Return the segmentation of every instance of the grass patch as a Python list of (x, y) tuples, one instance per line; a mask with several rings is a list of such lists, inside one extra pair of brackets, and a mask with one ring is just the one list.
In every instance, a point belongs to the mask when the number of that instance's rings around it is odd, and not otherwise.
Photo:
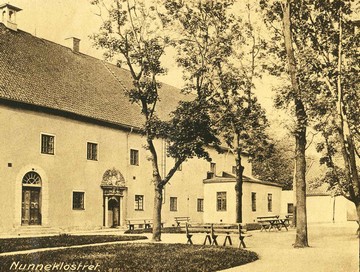
[(262, 229), (261, 228), (261, 225), (258, 223), (246, 223), (246, 227), (247, 231), (258, 230)]
[(30, 249), (43, 248), (56, 247), (88, 244), (108, 242), (121, 241), (130, 241), (144, 239), (148, 238), (144, 236), (130, 236), (108, 235), (69, 235), (65, 234), (65, 235), (52, 236), (40, 237), (16, 238), (10, 238), (0, 239), (0, 253), (6, 252), (26, 250)]
[(237, 248), (178, 244), (132, 243), (130, 244), (116, 244), (101, 246), (41, 252), (23, 255), (0, 257), (1, 266), (0, 271), (8, 271), (13, 262), (19, 262), (22, 264), (41, 264), (45, 265), (63, 262), (70, 265), (88, 264), (97, 265), (99, 271), (183, 271), (216, 271), (242, 265), (258, 259), (257, 253)]

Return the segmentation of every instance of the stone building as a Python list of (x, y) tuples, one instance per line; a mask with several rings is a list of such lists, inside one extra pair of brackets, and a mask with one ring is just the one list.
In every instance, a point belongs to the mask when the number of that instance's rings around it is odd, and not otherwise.
[[(153, 204), (153, 186), (151, 182), (152, 170), (147, 151), (143, 147), (147, 141), (138, 133), (144, 121), (138, 105), (130, 103), (125, 93), (133, 85), (128, 71), (79, 52), (79, 39), (72, 38), (73, 46), (69, 48), (19, 30), (16, 24), (16, 14), (20, 9), (8, 4), (0, 5), (2, 22), (0, 26), (0, 154), (0, 201), (1, 211), (0, 232), (25, 231), (30, 228), (40, 231), (55, 229), (95, 229), (119, 226), (125, 226), (128, 218), (152, 218)], [(165, 188), (162, 215), (166, 227), (174, 224), (174, 216), (189, 216), (192, 221), (233, 221), (235, 204), (233, 200), (234, 186), (223, 179), (223, 172), (231, 173), (235, 162), (231, 152), (218, 153), (214, 150), (209, 149), (212, 159), (212, 164), (204, 160), (194, 159), (186, 161)], [(279, 213), (280, 187), (251, 178), (251, 165), (244, 155), (245, 175), (249, 178), (245, 181), (244, 206), (245, 220), (253, 221), (255, 214)], [(184, 96), (175, 88), (163, 83), (160, 93), (161, 100), (158, 105), (158, 114), (164, 119)], [(166, 156), (166, 142), (160, 139), (155, 142), (159, 155), (161, 173), (165, 174), (174, 163), (173, 159)], [(272, 207), (270, 212), (268, 194), (272, 194)], [(213, 180), (207, 178), (209, 172), (213, 173)], [(257, 200), (257, 210), (252, 207)]]

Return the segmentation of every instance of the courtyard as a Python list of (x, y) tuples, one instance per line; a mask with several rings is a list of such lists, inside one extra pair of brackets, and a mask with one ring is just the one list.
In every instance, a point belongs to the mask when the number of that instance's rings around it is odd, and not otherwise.
[[(287, 231), (273, 231), (269, 232), (251, 231), (252, 236), (246, 238), (247, 250), (252, 251), (258, 254), (259, 259), (244, 265), (233, 267), (222, 271), (234, 272), (237, 271), (245, 272), (270, 271), (298, 271), (355, 272), (359, 271), (359, 240), (355, 234), (357, 226), (356, 222), (345, 222), (343, 223), (337, 223), (309, 224), (308, 229), (310, 248), (300, 249), (293, 248), (292, 245), (295, 239), (295, 229), (291, 228)], [(204, 271), (204, 267), (197, 267), (194, 263), (181, 270), (182, 265), (193, 260), (189, 256), (183, 259), (178, 254), (171, 250), (168, 244), (181, 244), (174, 247), (184, 246), (186, 242), (185, 234), (181, 233), (164, 233), (160, 244), (156, 245), (157, 251), (161, 250), (166, 255), (162, 255), (162, 260), (169, 260), (175, 271)], [(116, 263), (115, 259), (121, 259), (121, 253), (117, 254), (114, 246), (101, 245), (101, 247), (95, 247), (95, 253), (91, 256), (98, 257), (106, 254), (106, 261)], [(57, 259), (56, 255), (60, 256), (64, 256), (65, 252), (71, 252), (67, 250), (52, 251), (51, 249), (46, 252), (40, 252), (36, 253), (36, 257), (46, 262), (48, 258), (56, 262), (63, 261), (61, 258)], [(84, 259), (92, 250), (87, 246), (78, 247), (74, 254), (66, 257), (66, 261), (70, 262), (74, 262), (80, 259)], [(151, 254), (151, 249), (148, 256), (140, 256), (141, 260), (130, 260), (128, 265), (126, 271), (141, 271), (134, 264), (143, 265)], [(201, 255), (202, 246), (199, 246), (203, 241), (204, 237), (201, 233), (193, 237), (194, 242), (200, 251), (196, 259), (197, 262), (210, 257), (207, 255)], [(4, 258), (10, 258), (13, 260), (22, 262), (31, 260), (31, 255), (27, 254), (13, 255), (6, 257), (4, 253)], [(127, 242), (121, 243), (122, 253), (127, 252), (126, 247), (132, 248), (133, 243), (139, 244), (139, 240), (131, 243)], [(151, 244), (151, 234), (143, 234), (150, 239), (140, 241), (142, 243)], [(216, 261), (219, 263), (224, 261), (224, 250)], [(156, 270), (149, 268), (150, 271), (163, 271), (160, 264)], [(237, 247), (237, 242), (234, 238), (234, 243), (232, 247)], [(218, 247), (219, 253), (225, 249), (222, 247)], [(207, 269), (206, 271), (216, 271), (216, 269)], [(219, 237), (220, 244), (223, 238)], [(114, 230), (113, 234), (120, 231)], [(186, 270), (190, 266), (191, 270)], [(95, 259), (93, 261), (95, 265)]]

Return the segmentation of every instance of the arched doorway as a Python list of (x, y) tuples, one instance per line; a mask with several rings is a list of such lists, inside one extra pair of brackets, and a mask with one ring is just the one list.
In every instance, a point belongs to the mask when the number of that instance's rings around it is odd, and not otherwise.
[(119, 226), (120, 212), (120, 204), (119, 197), (114, 197), (116, 196), (112, 197), (108, 200), (108, 226), (111, 227), (115, 227)]
[(33, 171), (30, 171), (23, 176), (22, 183), (22, 218), (21, 225), (41, 225), (41, 179), (40, 175)]
[(104, 227), (115, 227), (123, 225), (122, 221), (124, 221), (122, 214), (122, 209), (124, 193), (126, 189), (125, 182), (124, 178), (120, 171), (114, 168), (105, 171), (101, 184), (101, 188), (103, 189), (104, 211), (103, 223)]

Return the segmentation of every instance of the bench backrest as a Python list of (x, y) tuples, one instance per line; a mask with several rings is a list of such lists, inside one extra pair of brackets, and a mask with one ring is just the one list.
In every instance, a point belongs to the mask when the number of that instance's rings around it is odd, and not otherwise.
[(211, 235), (215, 235), (215, 233), (242, 233), (246, 231), (246, 228), (244, 224), (239, 224), (241, 223), (235, 224), (207, 224), (195, 223), (189, 224), (191, 223), (186, 223), (186, 234), (194, 233), (198, 232), (199, 233), (211, 233)]
[(257, 220), (263, 220), (270, 219), (268, 220), (274, 219), (278, 219), (279, 217), (279, 215), (275, 215), (273, 216), (261, 216), (257, 217)]
[(188, 221), (191, 219), (188, 217), (174, 217), (175, 221)]

